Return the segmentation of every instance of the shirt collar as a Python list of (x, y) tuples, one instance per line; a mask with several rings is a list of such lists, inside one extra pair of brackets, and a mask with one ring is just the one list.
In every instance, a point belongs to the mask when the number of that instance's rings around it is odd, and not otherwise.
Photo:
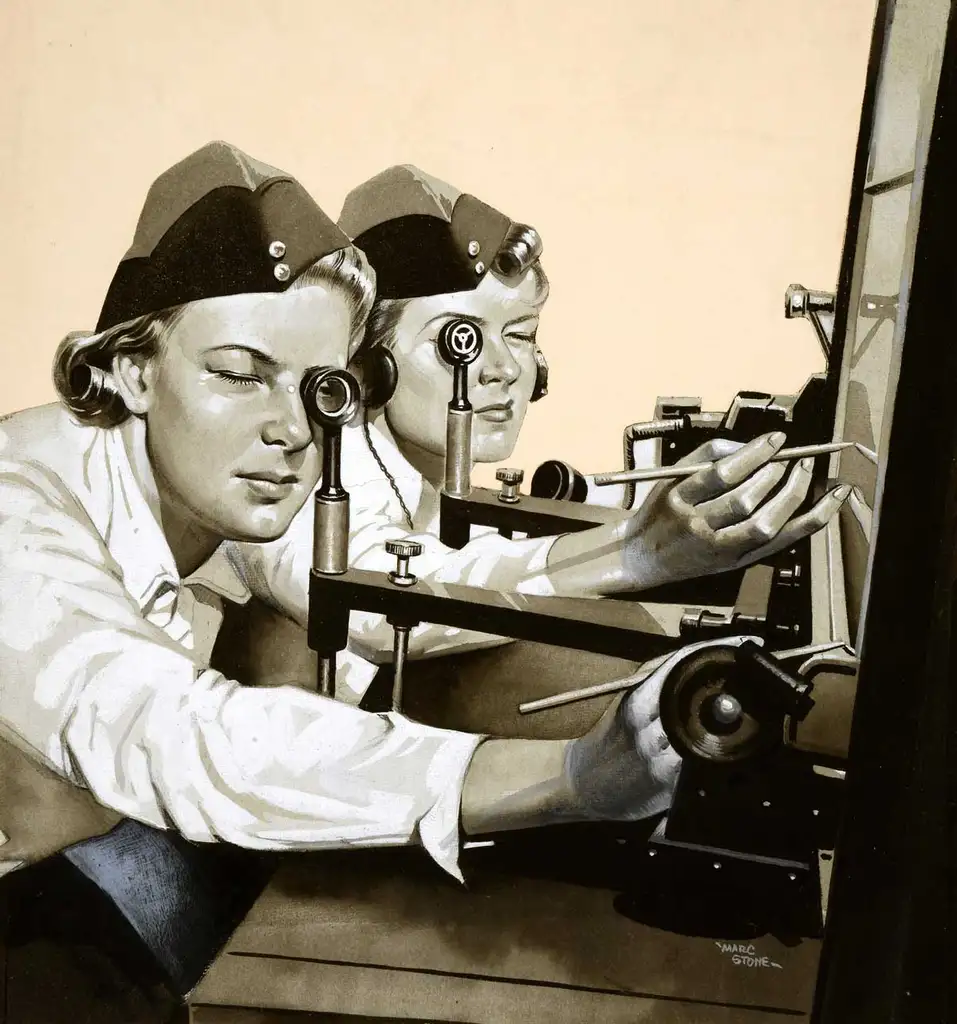
[(180, 579), (171, 550), (160, 525), (159, 500), (154, 477), (147, 455), (145, 425), (139, 417), (131, 417), (117, 429), (105, 431), (107, 468), (112, 486), (112, 504), (106, 540), (110, 551), (123, 573), (124, 585), (143, 610), (147, 610), (160, 594), (185, 585), (200, 584), (231, 601), (243, 603), (249, 599), (250, 591), (227, 559), (222, 544), (205, 563), (184, 580)]

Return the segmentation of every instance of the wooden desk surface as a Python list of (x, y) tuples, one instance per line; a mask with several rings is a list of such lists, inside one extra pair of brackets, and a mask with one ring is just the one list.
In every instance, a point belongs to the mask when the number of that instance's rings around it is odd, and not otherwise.
[(685, 937), (638, 923), (616, 910), (615, 892), (601, 886), (502, 872), (490, 851), (478, 849), (463, 852), (467, 888), (444, 875), (420, 850), (355, 851), (289, 858), (193, 994), (191, 1010), (195, 1024), (224, 1021), (269, 1023), (290, 1018), (266, 1010), (348, 1015), (347, 1019), (446, 1021), (474, 1024), (520, 1020), (553, 1024), (614, 1024), (639, 1021), (651, 1024), (769, 1024), (786, 1020), (807, 1020), (818, 963), (819, 942), (805, 941), (789, 946), (769, 936), (743, 941), (736, 952), (714, 938)]

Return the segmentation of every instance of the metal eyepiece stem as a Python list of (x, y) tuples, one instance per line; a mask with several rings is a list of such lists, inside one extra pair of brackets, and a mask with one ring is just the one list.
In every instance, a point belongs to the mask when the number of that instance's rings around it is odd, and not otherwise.
[(483, 341), (481, 329), (468, 319), (455, 319), (445, 324), (440, 332), (437, 346), (440, 356), (453, 370), (453, 394), (448, 406), (445, 475), (445, 492), (456, 497), (466, 497), (470, 492), (472, 407), (468, 398), (468, 366), (476, 360), (482, 351)]

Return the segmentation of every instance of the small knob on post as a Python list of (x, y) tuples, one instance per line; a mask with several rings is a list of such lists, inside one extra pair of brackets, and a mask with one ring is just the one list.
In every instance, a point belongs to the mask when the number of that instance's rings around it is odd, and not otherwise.
[(423, 549), (421, 543), (413, 541), (394, 540), (385, 542), (385, 550), (391, 555), (395, 556), (397, 560), (397, 567), (395, 571), (389, 573), (390, 582), (397, 586), (411, 586), (417, 582), (417, 577), (409, 571), (409, 560), (421, 554)]
[(496, 471), (496, 480), (501, 483), (501, 492), (498, 499), (505, 503), (518, 503), (520, 499), (519, 489), (524, 477), (524, 471), (519, 469), (504, 468)]

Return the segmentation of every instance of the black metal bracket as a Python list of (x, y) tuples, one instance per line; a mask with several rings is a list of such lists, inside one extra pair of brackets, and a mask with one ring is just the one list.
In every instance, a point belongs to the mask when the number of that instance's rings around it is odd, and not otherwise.
[(440, 500), (440, 540), (448, 546), (459, 550), (469, 542), (472, 526), (484, 526), (493, 528), (508, 538), (519, 532), (529, 537), (541, 537), (581, 531), (603, 525), (622, 521), (629, 513), (619, 510), (564, 500), (546, 499), (522, 495), (513, 504), (501, 501), (499, 490), (473, 487), (467, 497), (455, 497), (443, 491)]
[(685, 640), (666, 634), (639, 604), (621, 601), (502, 593), (474, 586), (438, 583), (420, 579), (410, 586), (396, 587), (385, 573), (351, 569), (334, 577), (312, 572), (310, 586), (309, 646), (321, 655), (331, 655), (347, 646), (349, 611), (359, 611), (385, 615), (390, 622), (410, 626), (425, 622), (610, 656), (639, 662), (682, 646)]

